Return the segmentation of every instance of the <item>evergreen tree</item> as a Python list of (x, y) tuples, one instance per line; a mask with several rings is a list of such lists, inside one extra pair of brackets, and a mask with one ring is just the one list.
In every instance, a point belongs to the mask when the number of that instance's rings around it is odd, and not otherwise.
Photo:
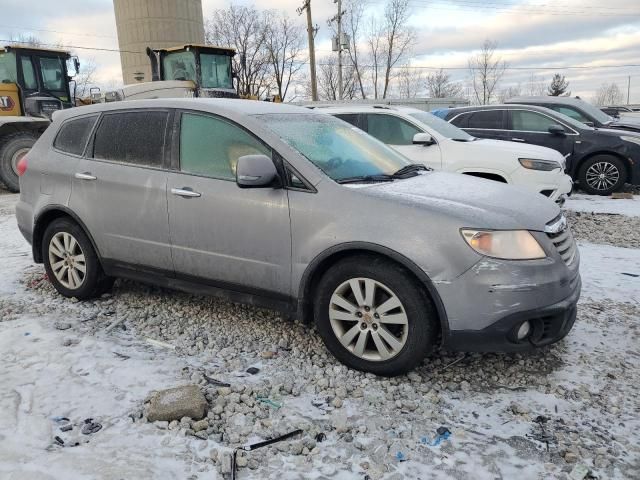
[(566, 90), (570, 83), (566, 81), (564, 76), (559, 74), (554, 74), (551, 82), (547, 90), (548, 96), (568, 96), (572, 93)]

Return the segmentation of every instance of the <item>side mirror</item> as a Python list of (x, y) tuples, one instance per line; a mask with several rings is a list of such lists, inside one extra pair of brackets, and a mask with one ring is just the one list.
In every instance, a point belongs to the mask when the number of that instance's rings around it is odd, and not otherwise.
[(595, 127), (595, 126), (594, 122), (588, 121), (586, 122), (582, 122), (586, 125), (590, 127)]
[(278, 173), (271, 158), (265, 155), (247, 155), (239, 157), (236, 167), (236, 183), (241, 188), (262, 188), (275, 187), (280, 185), (278, 179)]
[(426, 133), (416, 133), (413, 138), (413, 144), (416, 145), (420, 145), (427, 146), (432, 145), (435, 143), (431, 135), (430, 135)]
[(548, 131), (550, 134), (560, 136), (565, 135), (565, 128), (560, 125), (553, 125), (549, 126)]

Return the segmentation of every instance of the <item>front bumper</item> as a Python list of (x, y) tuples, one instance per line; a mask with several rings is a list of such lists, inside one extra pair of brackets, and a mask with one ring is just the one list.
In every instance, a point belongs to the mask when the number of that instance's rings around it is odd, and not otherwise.
[[(573, 290), (568, 297), (551, 305), (511, 314), (480, 330), (464, 330), (450, 331), (444, 342), (446, 349), (469, 352), (518, 352), (530, 350), (557, 342), (566, 336), (573, 326), (577, 313), (577, 304), (581, 289), (581, 280), (579, 274), (572, 280)], [(532, 332), (525, 340), (517, 341), (516, 333), (521, 324), (528, 320), (532, 326)]]

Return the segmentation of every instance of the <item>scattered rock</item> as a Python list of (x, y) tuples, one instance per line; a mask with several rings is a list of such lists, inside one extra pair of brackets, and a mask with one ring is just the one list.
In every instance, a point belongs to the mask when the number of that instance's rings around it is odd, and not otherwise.
[(204, 418), (207, 402), (199, 387), (195, 385), (187, 385), (156, 392), (151, 399), (147, 407), (147, 417), (149, 421), (163, 420), (168, 421), (177, 420), (183, 417), (188, 417), (198, 420)]

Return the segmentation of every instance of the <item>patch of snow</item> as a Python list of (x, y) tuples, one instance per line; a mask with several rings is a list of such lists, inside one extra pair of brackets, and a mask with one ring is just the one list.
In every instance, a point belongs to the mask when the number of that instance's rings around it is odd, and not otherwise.
[(615, 214), (629, 216), (640, 217), (640, 197), (636, 196), (632, 199), (614, 199), (610, 197), (605, 197), (596, 195), (574, 194), (566, 200), (563, 208), (570, 210), (582, 212), (594, 213)]

